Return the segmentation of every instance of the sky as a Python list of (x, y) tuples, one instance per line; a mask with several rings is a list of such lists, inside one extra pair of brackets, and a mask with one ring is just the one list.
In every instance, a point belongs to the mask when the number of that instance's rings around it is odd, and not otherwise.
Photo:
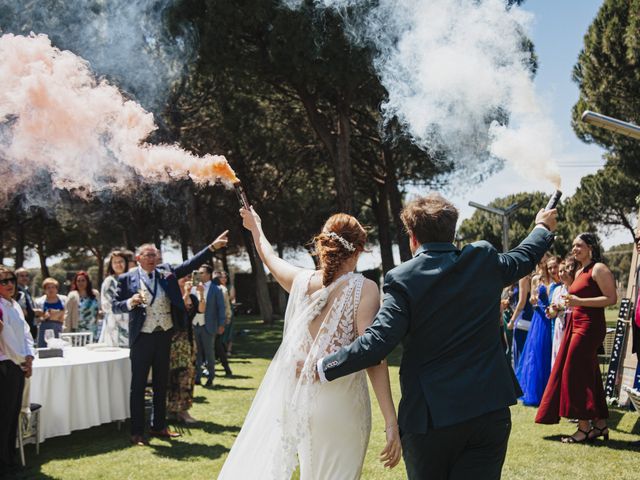
[[(587, 145), (576, 137), (571, 127), (571, 111), (579, 95), (578, 88), (571, 78), (572, 70), (583, 44), (583, 37), (603, 2), (599, 0), (527, 0), (521, 7), (534, 14), (534, 22), (530, 34), (538, 56), (539, 68), (535, 79), (536, 89), (543, 101), (543, 106), (554, 121), (563, 147), (559, 164), (562, 178), (562, 191), (566, 197), (574, 193), (582, 177), (595, 172), (605, 163), (602, 157), (604, 150), (596, 145)], [(475, 209), (467, 205), (469, 201), (486, 204), (498, 197), (525, 191), (544, 191), (550, 194), (555, 190), (549, 183), (539, 179), (524, 178), (512, 169), (507, 168), (478, 185), (465, 190), (463, 195), (453, 195), (451, 199), (461, 211), (461, 219), (470, 217)], [(630, 241), (626, 232), (617, 230), (606, 236), (601, 232), (605, 248)]]

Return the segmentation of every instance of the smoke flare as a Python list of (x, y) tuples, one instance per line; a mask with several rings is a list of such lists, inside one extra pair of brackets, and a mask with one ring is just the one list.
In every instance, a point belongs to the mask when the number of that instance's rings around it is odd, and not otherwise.
[(7, 34), (0, 37), (0, 84), (4, 86), (0, 91), (0, 164), (11, 173), (4, 176), (0, 192), (5, 198), (19, 182), (27, 180), (36, 170), (43, 169), (51, 172), (54, 183), (57, 187), (87, 189), (91, 191), (124, 188), (134, 177), (134, 172), (149, 180), (167, 180), (173, 176), (189, 176), (196, 182), (202, 184), (215, 182), (219, 176), (229, 187), (238, 180), (224, 157), (208, 155), (198, 157), (173, 145), (150, 145), (144, 140), (157, 128), (152, 115), (135, 102), (125, 98), (117, 88), (106, 81), (97, 81), (91, 72), (88, 63), (69, 51), (62, 51), (52, 46), (46, 35), (19, 36)]

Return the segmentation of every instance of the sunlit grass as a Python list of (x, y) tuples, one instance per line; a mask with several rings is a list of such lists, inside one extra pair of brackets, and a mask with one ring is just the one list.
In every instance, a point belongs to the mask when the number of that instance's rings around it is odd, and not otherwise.
[[(15, 478), (45, 479), (212, 479), (217, 475), (238, 432), (257, 388), (280, 339), (280, 326), (266, 328), (256, 317), (243, 317), (236, 320), (237, 337), (231, 364), (235, 377), (228, 379), (220, 375), (215, 389), (197, 387), (192, 415), (201, 421), (199, 425), (183, 430), (184, 436), (174, 442), (152, 439), (149, 447), (129, 447), (127, 422), (119, 432), (115, 423), (47, 440), (42, 446), (38, 457), (32, 444), (26, 447), (28, 469)], [(594, 446), (560, 444), (559, 435), (573, 433), (575, 425), (565, 422), (555, 426), (536, 425), (533, 421), (535, 409), (517, 406), (512, 409), (513, 427), (503, 479), (636, 479), (640, 470), (640, 452), (630, 450), (627, 441), (640, 438), (640, 424), (637, 414), (618, 410), (612, 412), (610, 441), (606, 444), (599, 442)], [(377, 458), (384, 445), (384, 424), (373, 395), (373, 416), (372, 433), (362, 479), (406, 479), (403, 463), (391, 471), (383, 469)], [(398, 374), (399, 355), (397, 351), (390, 359), (393, 387), (396, 403), (399, 397)]]

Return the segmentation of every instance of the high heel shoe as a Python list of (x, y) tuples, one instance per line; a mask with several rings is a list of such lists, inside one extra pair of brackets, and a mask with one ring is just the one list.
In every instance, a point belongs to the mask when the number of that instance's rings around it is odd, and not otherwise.
[[(588, 436), (589, 440), (592, 441), (600, 437), (603, 437), (603, 441), (608, 441), (609, 439), (609, 430), (607, 425), (606, 425), (602, 428), (600, 428), (593, 426)], [(591, 432), (593, 432), (596, 431), (596, 434), (592, 435)]]
[[(589, 440), (590, 440), (589, 435), (590, 431), (586, 431), (579, 428), (578, 428), (577, 432), (575, 432), (572, 436), (566, 437), (562, 437), (561, 440), (562, 443), (567, 443), (571, 444), (576, 443), (583, 443)], [(585, 435), (583, 439), (579, 440), (575, 438), (575, 436), (579, 431)]]

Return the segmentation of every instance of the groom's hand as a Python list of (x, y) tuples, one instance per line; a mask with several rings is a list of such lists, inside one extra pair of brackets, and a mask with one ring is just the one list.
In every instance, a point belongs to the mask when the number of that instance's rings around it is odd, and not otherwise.
[(557, 209), (547, 210), (541, 209), (536, 216), (535, 223), (537, 225), (542, 225), (552, 232), (556, 229), (557, 225)]

